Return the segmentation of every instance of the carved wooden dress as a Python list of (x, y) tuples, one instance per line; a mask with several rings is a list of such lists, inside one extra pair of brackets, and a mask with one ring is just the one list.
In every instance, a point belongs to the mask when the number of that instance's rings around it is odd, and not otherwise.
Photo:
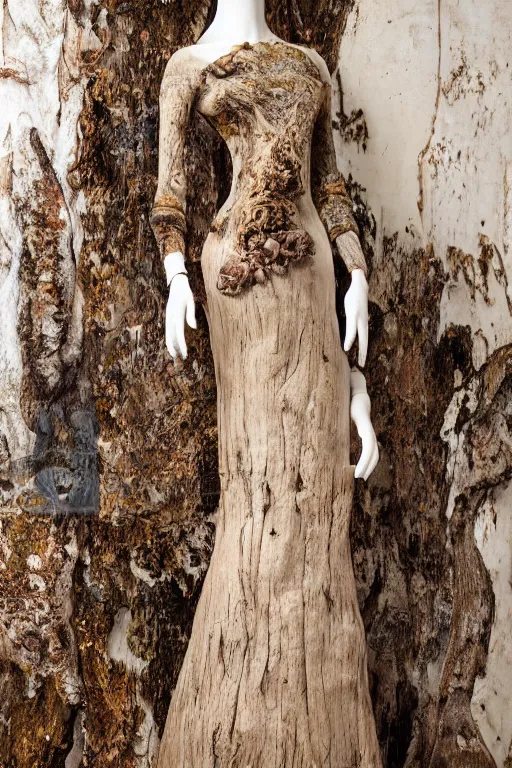
[[(196, 613), (190, 643), (171, 704), (159, 754), (158, 768), (344, 768), (381, 766), (368, 690), (364, 631), (358, 609), (349, 543), (349, 526), (354, 473), (349, 461), (349, 365), (341, 347), (335, 307), (335, 284), (330, 241), (347, 230), (357, 230), (342, 178), (336, 175), (330, 116), (330, 87), (323, 83), (318, 67), (304, 51), (280, 42), (241, 46), (208, 67), (185, 51), (168, 65), (162, 86), (159, 184), (151, 220), (162, 254), (185, 249), (186, 181), (183, 168), (183, 152), (191, 109), (199, 109), (225, 140), (233, 160), (232, 192), (214, 222), (203, 249), (202, 266), (218, 391), (218, 420), (221, 491), (215, 547)], [(350, 261), (348, 269), (366, 265)]]

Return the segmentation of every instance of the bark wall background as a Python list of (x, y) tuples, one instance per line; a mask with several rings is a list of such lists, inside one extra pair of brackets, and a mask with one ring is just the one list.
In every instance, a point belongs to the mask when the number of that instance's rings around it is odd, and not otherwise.
[[(147, 219), (156, 183), (157, 100), (163, 67), (175, 48), (196, 40), (214, 9), (206, 2), (50, 0), (7, 0), (2, 4), (0, 205), (0, 766), (96, 766), (151, 767), (213, 543), (217, 487), (214, 382), (205, 319), (190, 340), (187, 364), (173, 367), (163, 346), (164, 279)], [(367, 373), (382, 460), (368, 486), (358, 486), (352, 540), (362, 611), (368, 636), (372, 692), (383, 753), (387, 767), (506, 766), (512, 763), (512, 698), (510, 469), (512, 465), (510, 347), (511, 126), (509, 44), (512, 13), (505, 0), (459, 0), (281, 1), (268, 3), (273, 30), (288, 40), (315, 45), (337, 72), (334, 122), (340, 166), (349, 176), (370, 264), (371, 342)], [(192, 258), (197, 256), (207, 223), (230, 181), (221, 143), (198, 121), (190, 167), (198, 194), (191, 200)], [(193, 269), (196, 294), (202, 289), (197, 263)]]

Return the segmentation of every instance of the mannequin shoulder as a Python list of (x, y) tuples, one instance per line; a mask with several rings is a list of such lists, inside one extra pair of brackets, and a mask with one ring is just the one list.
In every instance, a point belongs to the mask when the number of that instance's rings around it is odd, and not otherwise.
[(227, 54), (232, 50), (232, 46), (227, 45), (223, 40), (218, 42), (198, 43), (178, 49), (171, 57), (167, 66), (172, 69), (183, 69), (187, 67), (195, 69), (205, 68), (218, 59)]
[(274, 36), (272, 40), (274, 42), (278, 42), (296, 49), (306, 54), (319, 70), (322, 80), (326, 83), (331, 84), (332, 80), (329, 70), (325, 61), (319, 53), (315, 49), (302, 45), (290, 43)]
[[(232, 49), (223, 42), (211, 42), (190, 45), (179, 49), (172, 55), (167, 64), (164, 77), (197, 73), (226, 54)], [(276, 37), (269, 42), (279, 42), (300, 50), (308, 56), (317, 67), (324, 82), (331, 84), (331, 77), (326, 63), (317, 51), (305, 46), (287, 43)]]
[(318, 68), (320, 72), (323, 81), (330, 84), (332, 79), (329, 70), (325, 61), (319, 53), (315, 50), (311, 48), (304, 46), (297, 46), (301, 50), (309, 56), (309, 57)]
[(199, 46), (192, 45), (178, 49), (171, 57), (168, 61), (165, 69), (164, 78), (169, 78), (179, 76), (190, 76), (204, 68), (208, 64), (200, 56), (197, 50)]

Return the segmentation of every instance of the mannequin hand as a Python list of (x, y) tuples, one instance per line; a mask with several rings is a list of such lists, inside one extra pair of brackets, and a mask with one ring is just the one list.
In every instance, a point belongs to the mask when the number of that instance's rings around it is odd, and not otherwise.
[(176, 274), (171, 281), (166, 311), (166, 346), (174, 360), (179, 356), (186, 360), (187, 354), (187, 348), (185, 340), (185, 318), (191, 328), (196, 328), (195, 309), (194, 299), (189, 284), (187, 274)]
[(379, 458), (379, 451), (376, 436), (371, 422), (370, 415), (371, 404), (366, 389), (366, 382), (362, 373), (356, 369), (351, 370), (351, 390), (352, 396), (350, 410), (351, 417), (356, 426), (358, 434), (362, 442), (362, 452), (355, 470), (355, 477), (367, 480), (377, 465)]
[(184, 329), (186, 319), (189, 326), (195, 329), (196, 327), (194, 299), (189, 284), (185, 266), (184, 254), (178, 251), (167, 254), (164, 259), (164, 265), (169, 292), (169, 296), (166, 311), (166, 346), (174, 360), (179, 356), (186, 360), (187, 354)]
[(365, 275), (362, 269), (354, 269), (351, 274), (352, 280), (350, 287), (346, 294), (344, 302), (346, 318), (346, 333), (344, 345), (345, 352), (349, 351), (353, 344), (357, 334), (359, 343), (358, 364), (362, 367), (364, 367), (366, 360), (368, 341), (368, 286)]

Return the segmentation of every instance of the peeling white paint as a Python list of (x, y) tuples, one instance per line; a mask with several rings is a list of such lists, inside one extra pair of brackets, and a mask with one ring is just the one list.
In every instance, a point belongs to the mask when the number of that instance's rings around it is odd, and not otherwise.
[(476, 679), (471, 705), (472, 714), (498, 766), (503, 766), (506, 758), (512, 756), (512, 644), (511, 639), (512, 617), (512, 548), (510, 543), (512, 539), (512, 482), (505, 487), (499, 487), (484, 506), (475, 525), (475, 536), (478, 547), (491, 577), (495, 599), (495, 612), (489, 647), (489, 652), (485, 677)]
[[(510, 218), (510, 201), (507, 189), (507, 179), (512, 153), (512, 133), (504, 127), (512, 124), (510, 56), (510, 6), (507, 0), (485, 3), (469, 0), (464, 3), (441, 1), (441, 91), (430, 149), (424, 158), (422, 169), (424, 188), (424, 229), (440, 257), (445, 259), (449, 246), (456, 246), (478, 260), (480, 235), (484, 235), (497, 247), (508, 283), (512, 277), (512, 267), (507, 239), (506, 220)], [(488, 346), (487, 355), (512, 340), (512, 327), (508, 302), (512, 295), (497, 279), (493, 267), (489, 275), (489, 304), (479, 291), (472, 300), (470, 288), (459, 278), (457, 290), (447, 287), (441, 313), (441, 330), (452, 322), (469, 325), (475, 334), (481, 329)], [(474, 361), (478, 368), (485, 361), (481, 353)]]
[(114, 624), (109, 635), (108, 642), (108, 654), (110, 659), (123, 663), (127, 670), (132, 671), (139, 676), (148, 665), (148, 662), (138, 657), (133, 653), (128, 644), (128, 632), (132, 619), (132, 615), (129, 608), (123, 607), (117, 613), (114, 619)]
[(2, 522), (0, 520), (0, 553), (1, 557), (5, 563), (8, 563), (12, 555), (12, 549), (9, 545), (9, 541), (8, 537), (4, 534)]
[(40, 686), (40, 683), (34, 675), (29, 675), (27, 681), (27, 699), (31, 699), (35, 697)]
[[(34, 439), (26, 425), (21, 412), (20, 404), (22, 369), (22, 361), (17, 329), (19, 292), (18, 277), (22, 245), (22, 237), (14, 216), (14, 209), (10, 197), (10, 154), (0, 159), (0, 346), (0, 433), (5, 435), (11, 459), (15, 460), (29, 454), (33, 446)], [(10, 152), (10, 140), (9, 146), (5, 148), (5, 153)], [(2, 94), (0, 81), (0, 98)]]
[(37, 589), (42, 592), (46, 591), (46, 583), (44, 579), (40, 576), (31, 572), (28, 576), (29, 584), (32, 589)]
[[(476, 287), (467, 284), (460, 273), (448, 281), (442, 301), (439, 333), (452, 323), (470, 326), (475, 338), (474, 363), (478, 370), (492, 350), (512, 341), (512, 326), (509, 303), (512, 299), (512, 251), (510, 247), (512, 212), (512, 132), (506, 128), (512, 124), (512, 96), (510, 58), (510, 3), (506, 0), (492, 2), (441, 0), (439, 17), (437, 1), (393, 0), (382, 4), (379, 0), (359, 0), (351, 12), (341, 46), (340, 67), (345, 115), (362, 108), (369, 133), (366, 153), (355, 143), (345, 143), (338, 135), (337, 145), (340, 167), (366, 189), (366, 199), (378, 225), (375, 271), (370, 288), (371, 298), (383, 305), (386, 285), (393, 276), (393, 263), (381, 264), (383, 237), (398, 233), (398, 243), (405, 251), (431, 243), (449, 272), (448, 249), (453, 246), (472, 256)], [(477, 287), (485, 281), (478, 263), (482, 235), (497, 248), (487, 279), (489, 288), (482, 292)], [(422, 213), (417, 208), (421, 197)]]
[(145, 713), (145, 718), (138, 730), (133, 743), (133, 750), (136, 757), (136, 762), (137, 768), (152, 768), (158, 749), (160, 742), (157, 731), (157, 727), (154, 719), (152, 707), (146, 699), (141, 696), (137, 685), (138, 703)]
[(450, 485), (450, 489), (446, 512), (447, 520), (451, 519), (455, 503), (455, 499), (465, 485), (465, 479), (466, 461), (463, 453), (465, 437), (465, 433), (456, 431), (456, 424), (461, 407), (465, 407), (469, 413), (474, 413), (478, 403), (478, 380), (474, 378), (466, 389), (460, 389), (455, 392), (445, 414), (443, 425), (440, 434), (442, 440), (448, 444), (448, 455), (446, 465), (447, 480)]
[[(377, 228), (369, 297), (385, 312), (385, 326), (393, 331), (387, 300), (400, 276), (401, 260), (414, 257), (414, 250), (431, 244), (447, 274), (440, 310), (438, 336), (452, 324), (471, 328), (473, 363), (477, 371), (497, 348), (512, 343), (512, 61), (510, 55), (511, 1), (464, 0), (387, 0), (355, 0), (342, 41), (339, 66), (345, 116), (361, 108), (368, 128), (367, 151), (340, 131), (335, 138), (340, 168), (360, 185)], [(494, 502), (495, 523), (486, 517), (477, 522), (475, 535), (493, 582), (497, 604), (486, 677), (476, 683), (472, 712), (499, 768), (511, 754), (512, 645), (510, 603), (512, 532), (510, 525), (510, 491), (500, 489)], [(446, 475), (450, 488), (447, 510), (448, 519), (469, 471), (464, 450), (464, 433), (457, 434), (456, 423), (462, 406), (472, 413), (478, 403), (477, 378), (464, 390), (462, 372), (455, 372), (455, 380), (446, 384), (457, 387), (446, 413), (441, 435), (448, 448)], [(429, 685), (434, 696), (439, 682), (439, 669), (429, 669)], [(397, 234), (397, 247), (388, 250), (384, 261), (384, 238)], [(489, 259), (486, 265), (478, 261), (484, 254)]]
[(134, 764), (139, 768), (152, 768), (159, 746), (159, 738), (151, 704), (143, 696), (141, 690), (140, 676), (144, 670), (148, 666), (148, 662), (135, 655), (128, 645), (128, 632), (133, 618), (129, 608), (123, 607), (117, 613), (114, 619), (114, 624), (108, 637), (108, 654), (110, 659), (122, 663), (129, 672), (133, 672), (136, 676), (136, 697), (137, 705), (144, 711), (144, 718), (138, 729), (133, 742)]
[(30, 554), (26, 559), (27, 567), (31, 570), (37, 571), (42, 569), (42, 561), (40, 557), (36, 554)]
[[(69, 187), (67, 173), (76, 158), (78, 139), (77, 129), (87, 77), (81, 69), (81, 57), (85, 51), (83, 35), (64, 0), (54, 0), (42, 4), (34, 0), (7, 0), (2, 9), (0, 64), (11, 75), (0, 78), (0, 97), (2, 104), (0, 115), (0, 432), (6, 439), (11, 460), (20, 459), (32, 453), (35, 437), (27, 427), (20, 409), (20, 391), (22, 375), (22, 362), (17, 332), (19, 291), (18, 275), (20, 264), (22, 238), (12, 203), (14, 197), (24, 198), (33, 174), (30, 160), (23, 151), (29, 131), (32, 127), (37, 130), (59, 181), (66, 203), (65, 215), (71, 220), (74, 254), (79, 254), (83, 236), (81, 217), (85, 211), (84, 194), (77, 194)], [(71, 324), (62, 358), (69, 363), (80, 354), (82, 339), (82, 298), (79, 289), (75, 295)], [(83, 24), (87, 26), (90, 2), (83, 11)]]
[[(340, 72), (343, 91), (343, 107), (346, 115), (357, 109), (363, 109), (369, 135), (366, 153), (354, 143), (344, 143), (338, 138), (340, 168), (346, 173), (351, 173), (365, 189), (369, 206), (379, 225), (379, 238), (398, 232), (403, 243), (410, 244), (420, 235), (422, 228), (417, 203), (419, 188), (415, 172), (419, 156), (429, 138), (437, 90), (438, 45), (437, 32), (437, 1), (431, 0), (419, 3), (415, 0), (366, 0), (356, 3), (348, 19), (340, 51)], [(405, 233), (406, 226), (417, 235)]]
[(65, 760), (65, 768), (79, 768), (82, 764), (85, 740), (84, 731), (85, 714), (83, 710), (80, 710), (76, 716), (73, 728), (73, 745)]
[(144, 569), (137, 564), (135, 560), (136, 552), (132, 552), (132, 555), (130, 561), (130, 569), (133, 575), (138, 579), (142, 581), (151, 587), (154, 587), (156, 583), (163, 581), (165, 578), (165, 571), (158, 579), (154, 578), (148, 570)]

